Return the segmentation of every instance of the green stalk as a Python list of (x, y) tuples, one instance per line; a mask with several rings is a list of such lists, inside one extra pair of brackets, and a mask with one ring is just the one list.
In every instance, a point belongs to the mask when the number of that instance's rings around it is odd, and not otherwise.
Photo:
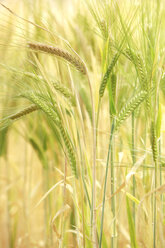
[(108, 152), (106, 166), (105, 178), (104, 185), (103, 199), (102, 202), (102, 211), (101, 220), (100, 235), (99, 244), (99, 248), (101, 248), (102, 241), (103, 229), (104, 216), (105, 200), (106, 193), (107, 181), (108, 174), (109, 164), (109, 160), (111, 152), (112, 140), (114, 131), (115, 123), (114, 125), (114, 120), (113, 120), (111, 128), (110, 138), (109, 143)]
[[(63, 196), (63, 207), (65, 207), (66, 201), (66, 185), (67, 169), (67, 159), (65, 155), (64, 168), (64, 181)], [(61, 218), (61, 240), (59, 242), (59, 248), (65, 247), (64, 246), (64, 234), (65, 226), (64, 215), (62, 215)]]
[[(134, 166), (136, 161), (135, 160), (135, 115), (133, 110), (132, 115), (132, 158), (133, 162), (132, 166)], [(135, 180), (135, 176), (134, 174), (132, 180), (133, 186), (132, 192), (134, 197), (135, 197), (135, 190), (136, 184)], [(134, 225), (135, 223), (135, 202), (133, 202), (133, 215)]]
[[(145, 127), (144, 140), (144, 150), (146, 151), (147, 150), (146, 146), (147, 138), (147, 127), (146, 122), (144, 123)], [(146, 157), (144, 160), (143, 173), (143, 183), (145, 186), (145, 182), (146, 170)]]
[[(157, 218), (157, 212), (155, 211), (157, 211), (156, 196), (156, 191), (154, 194), (154, 243), (153, 247), (156, 248), (156, 244), (157, 234), (156, 230), (157, 232), (156, 228), (157, 230), (157, 224), (156, 226), (157, 220), (156, 222)], [(156, 190), (157, 187), (157, 170), (158, 164), (156, 160), (155, 162), (155, 185), (154, 186)]]
[[(47, 204), (46, 200), (48, 199), (45, 199), (44, 202), (44, 237), (45, 247), (48, 248), (48, 240), (47, 235), (48, 237), (47, 232)], [(43, 168), (43, 193), (47, 192), (46, 191), (45, 178), (46, 178), (45, 173), (45, 168)]]
[[(157, 142), (157, 138), (155, 128), (155, 124), (153, 121), (151, 124), (151, 141), (153, 157), (154, 164), (155, 168), (154, 181), (154, 189), (158, 188), (157, 187), (157, 176), (158, 176), (157, 172), (158, 166), (158, 157)], [(154, 221), (153, 234), (154, 236), (153, 247), (156, 248), (157, 232), (156, 232), (157, 227), (156, 222), (157, 218), (157, 214), (156, 209), (157, 211), (156, 200), (156, 191), (153, 196), (154, 197), (153, 201), (154, 199), (153, 206), (154, 215), (153, 217)]]
[[(162, 167), (161, 154), (162, 151), (161, 146), (162, 145), (161, 142), (161, 138), (160, 136), (159, 143), (159, 159), (160, 157), (159, 161), (160, 167), (159, 165), (160, 171), (160, 186), (161, 186), (163, 182), (162, 179)], [(162, 193), (160, 199), (161, 197), (161, 204), (163, 207), (163, 195)]]
[[(7, 223), (8, 239), (8, 246), (9, 248), (12, 247), (10, 248), (14, 247), (13, 241), (12, 238), (12, 227), (11, 222), (10, 207), (10, 206), (11, 190), (9, 189), (6, 194), (7, 198)], [(5, 168), (6, 166), (6, 171), (7, 185), (11, 184), (10, 183), (10, 166), (8, 160), (7, 154), (5, 154), (5, 159), (6, 163), (5, 166), (6, 164)]]
[(89, 77), (87, 68), (86, 67), (88, 83), (90, 90), (90, 94), (92, 106), (92, 124), (93, 142), (93, 177), (92, 194), (92, 206), (91, 210), (92, 222), (92, 230), (94, 241), (94, 247), (97, 248), (98, 246), (97, 234), (96, 223), (96, 130), (95, 113), (95, 106), (93, 94), (91, 83)]
[[(116, 233), (116, 221), (115, 217), (116, 213), (116, 198), (114, 195), (111, 200), (111, 208), (114, 220), (113, 222), (113, 226), (111, 238), (111, 248), (112, 248), (116, 247), (116, 241), (115, 243)], [(115, 176), (114, 159), (114, 141), (112, 137), (111, 153), (111, 195), (113, 195), (115, 191)]]
[[(53, 238), (52, 227), (51, 229), (49, 225), (49, 221), (51, 214), (51, 196), (49, 193), (47, 201), (48, 209), (48, 214), (47, 218), (48, 216), (47, 222), (49, 230), (48, 228), (48, 234), (50, 235), (49, 239), (50, 241), (50, 245), (53, 245)], [(49, 168), (47, 168), (46, 171), (46, 187), (47, 187), (46, 191), (47, 191), (51, 188), (50, 181), (51, 183), (49, 173)]]
[(101, 98), (99, 98), (98, 109), (97, 108), (96, 122), (96, 145), (97, 143), (98, 128), (99, 118), (101, 103)]

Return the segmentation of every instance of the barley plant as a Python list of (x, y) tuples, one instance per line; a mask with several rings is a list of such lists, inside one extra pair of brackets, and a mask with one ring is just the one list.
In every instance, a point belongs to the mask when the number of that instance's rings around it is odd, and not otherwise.
[(65, 247), (94, 248), (160, 248), (165, 247), (165, 143), (165, 28), (165, 9), (164, 0), (81, 0), (40, 0), (30, 1), (21, 0), (13, 1), (5, 0), (0, 2), (0, 193), (0, 247), (9, 248)]

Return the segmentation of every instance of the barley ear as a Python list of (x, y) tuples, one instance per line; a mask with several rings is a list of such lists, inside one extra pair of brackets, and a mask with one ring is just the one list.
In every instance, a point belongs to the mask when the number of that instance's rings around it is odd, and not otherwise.
[(116, 53), (112, 59), (112, 60), (105, 74), (104, 75), (100, 86), (99, 93), (100, 98), (102, 98), (104, 94), (105, 89), (110, 75), (113, 69), (117, 62), (120, 55), (119, 53)]
[(157, 141), (156, 131), (155, 126), (153, 121), (151, 124), (151, 145), (152, 147), (153, 159), (156, 164), (158, 158), (158, 154)]
[(74, 177), (75, 175), (77, 179), (78, 177), (78, 175), (76, 165), (76, 160), (75, 153), (73, 149), (72, 145), (67, 133), (66, 132), (63, 126), (61, 120), (58, 125), (59, 129), (61, 133), (61, 135), (63, 138), (65, 145), (67, 149), (69, 159), (73, 174), (74, 174)]
[(38, 51), (45, 52), (49, 54), (56, 55), (54, 56), (60, 57), (64, 59), (70, 63), (79, 71), (83, 74), (85, 75), (86, 74), (86, 70), (85, 66), (81, 60), (77, 57), (75, 57), (69, 53), (69, 52), (57, 47), (54, 47), (46, 44), (40, 43), (34, 43), (28, 42), (28, 47), (32, 49), (33, 50)]
[[(149, 93), (147, 77), (147, 74), (143, 57), (139, 54), (141, 53), (136, 53), (131, 49), (126, 49), (125, 52), (125, 54), (129, 59), (135, 66), (138, 76), (140, 82), (142, 86), (143, 90), (147, 91)], [(146, 98), (146, 104), (148, 111), (149, 114), (151, 110), (151, 108), (150, 98), (148, 95)]]
[(116, 119), (115, 131), (116, 130), (117, 130), (123, 121), (127, 119), (136, 108), (143, 102), (147, 95), (147, 92), (145, 91), (141, 91), (141, 92), (136, 95), (137, 96), (132, 97), (132, 99), (127, 103), (125, 105), (121, 110), (118, 115)]
[(112, 94), (114, 102), (115, 102), (116, 94), (116, 89), (117, 77), (115, 73), (114, 72), (111, 76), (111, 82)]
[(8, 118), (15, 121), (16, 120), (20, 118), (33, 112), (39, 109), (39, 107), (35, 105), (32, 105), (22, 110), (15, 114), (10, 115)]
[(70, 163), (72, 168), (73, 173), (77, 178), (78, 176), (76, 166), (76, 160), (74, 151), (70, 140), (63, 126), (61, 118), (59, 113), (55, 101), (52, 109), (52, 106), (47, 102), (45, 102), (41, 96), (32, 92), (27, 92), (29, 93), (24, 93), (24, 97), (25, 97), (31, 101), (39, 107), (52, 121), (56, 124), (60, 131), (61, 135), (63, 139), (68, 152), (68, 155)]
[(44, 112), (45, 112), (46, 115), (50, 117), (49, 118), (57, 124), (59, 123), (59, 118), (58, 113), (56, 108), (54, 109), (52, 109), (49, 105), (49, 104), (42, 100), (44, 99), (40, 98), (42, 97), (38, 95), (33, 92), (27, 92), (23, 94), (22, 95), (22, 96), (28, 99), (36, 105)]
[(68, 99), (73, 106), (76, 106), (76, 101), (74, 96), (68, 88), (61, 84), (57, 82), (53, 82), (53, 87), (54, 87), (56, 91), (60, 92), (64, 97)]

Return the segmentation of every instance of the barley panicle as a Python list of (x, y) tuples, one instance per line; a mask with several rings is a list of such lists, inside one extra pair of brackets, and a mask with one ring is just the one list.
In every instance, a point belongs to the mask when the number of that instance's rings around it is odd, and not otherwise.
[(78, 177), (76, 165), (76, 159), (74, 151), (71, 143), (65, 130), (63, 126), (61, 120), (58, 125), (59, 128), (64, 141), (65, 145), (67, 149), (70, 162), (73, 174), (77, 177)]
[(80, 59), (75, 57), (69, 53), (69, 52), (57, 47), (54, 47), (46, 44), (38, 43), (33, 43), (29, 42), (28, 45), (30, 49), (37, 51), (41, 51), (45, 52), (49, 54), (55, 55), (62, 58), (66, 60), (75, 66), (75, 68), (83, 74), (86, 74), (86, 69), (84, 65)]
[(106, 72), (103, 77), (100, 87), (99, 92), (100, 98), (102, 98), (104, 94), (105, 89), (108, 81), (108, 79), (114, 67), (115, 66), (120, 55), (120, 53), (116, 53), (112, 59), (112, 60)]
[(53, 87), (54, 85), (55, 90), (59, 91), (63, 96), (69, 100), (71, 101), (69, 102), (73, 103), (71, 104), (75, 106), (76, 102), (74, 96), (68, 88), (61, 84), (56, 82), (53, 82)]
[(7, 117), (12, 120), (16, 120), (22, 117), (35, 111), (39, 109), (39, 107), (35, 105), (30, 105), (32, 106), (27, 107), (24, 109), (15, 114), (12, 114), (11, 116)]
[(146, 76), (146, 72), (145, 65), (144, 61), (140, 53), (135, 54), (137, 53), (131, 49), (126, 49), (125, 52), (126, 55), (130, 60), (134, 64), (138, 74), (139, 78), (140, 81), (143, 86), (144, 90), (147, 90), (146, 85), (147, 87), (146, 80), (147, 82)]
[(27, 98), (37, 105), (50, 119), (56, 124), (60, 131), (64, 141), (65, 145), (67, 149), (69, 158), (73, 173), (77, 177), (76, 163), (76, 159), (74, 153), (72, 145), (66, 132), (63, 126), (62, 121), (55, 102), (53, 108), (49, 105), (51, 104), (45, 103), (45, 102), (41, 96), (32, 92), (30, 93), (25, 93), (24, 96), (25, 97)]
[(133, 111), (140, 105), (145, 98), (147, 94), (147, 92), (146, 91), (142, 91), (135, 96), (127, 103), (125, 105), (121, 110), (118, 115), (117, 119), (116, 120), (116, 124), (115, 129), (117, 130), (118, 128), (125, 119), (130, 116)]
[(157, 162), (158, 157), (158, 153), (157, 142), (156, 131), (154, 123), (152, 121), (151, 126), (151, 142), (153, 154), (153, 158), (154, 162)]
[(116, 87), (117, 79), (116, 74), (113, 73), (111, 76), (111, 83), (112, 93), (113, 99), (115, 102), (116, 94)]
[(35, 94), (32, 92), (28, 93), (30, 92), (22, 94), (22, 96), (23, 96), (31, 101), (35, 104), (44, 112), (56, 123), (60, 122), (59, 121), (59, 117), (56, 109), (52, 110), (54, 109), (50, 108), (50, 106), (43, 101), (41, 97), (36, 94)]

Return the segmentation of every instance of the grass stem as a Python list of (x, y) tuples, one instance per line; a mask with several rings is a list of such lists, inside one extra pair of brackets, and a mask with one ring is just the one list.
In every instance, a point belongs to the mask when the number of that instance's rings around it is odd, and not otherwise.
[(99, 244), (99, 248), (101, 248), (102, 241), (103, 229), (104, 218), (105, 202), (106, 191), (107, 183), (108, 174), (109, 164), (109, 160), (111, 152), (112, 141), (114, 130), (114, 126), (115, 128), (114, 120), (112, 123), (110, 137), (108, 151), (107, 159), (106, 164), (106, 170), (105, 174), (104, 189), (103, 196), (102, 205), (102, 209), (101, 222), (100, 233)]

